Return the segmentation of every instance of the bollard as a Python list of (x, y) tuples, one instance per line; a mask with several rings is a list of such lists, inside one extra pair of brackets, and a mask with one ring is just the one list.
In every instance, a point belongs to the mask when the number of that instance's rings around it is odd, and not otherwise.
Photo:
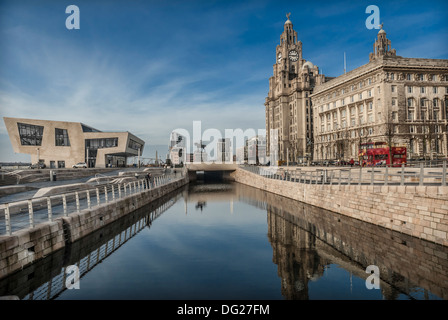
[(28, 204), (29, 218), (30, 227), (33, 228), (34, 226), (34, 216), (33, 211), (32, 200), (28, 200)]
[(51, 201), (50, 197), (47, 197), (47, 204), (48, 218), (51, 223), (52, 221), (52, 208)]
[(11, 229), (10, 213), (9, 209), (9, 205), (10, 204), (6, 203), (5, 208), (5, 217), (6, 233), (7, 235), (11, 235), (12, 234)]

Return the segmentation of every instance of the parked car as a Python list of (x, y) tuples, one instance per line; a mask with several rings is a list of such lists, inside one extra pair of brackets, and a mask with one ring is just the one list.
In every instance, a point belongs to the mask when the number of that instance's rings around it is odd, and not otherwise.
[(42, 169), (46, 168), (46, 165), (43, 163), (37, 163), (30, 165), (29, 168), (32, 169)]
[(80, 162), (74, 165), (73, 164), (73, 168), (87, 168), (87, 164), (84, 162)]

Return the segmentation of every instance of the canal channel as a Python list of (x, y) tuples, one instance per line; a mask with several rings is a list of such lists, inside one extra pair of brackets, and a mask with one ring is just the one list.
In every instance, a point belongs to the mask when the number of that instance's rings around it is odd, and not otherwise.
[[(178, 299), (187, 300), (206, 299), (339, 300), (438, 300), (448, 299), (448, 248), (434, 243), (412, 237), (237, 183), (212, 180), (192, 183), (143, 207), (113, 223), (0, 281), (0, 296), (13, 296), (25, 300), (86, 300), (95, 299), (108, 300), (121, 299), (144, 300)], [(74, 265), (79, 271), (78, 287), (69, 288), (69, 279)], [(366, 272), (367, 266), (374, 266), (378, 272), (379, 280)]]

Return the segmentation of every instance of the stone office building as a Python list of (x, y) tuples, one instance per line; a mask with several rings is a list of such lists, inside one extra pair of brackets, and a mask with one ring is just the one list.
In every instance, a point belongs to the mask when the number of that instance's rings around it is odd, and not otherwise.
[(79, 122), (73, 122), (27, 119), (3, 117), (14, 152), (30, 154), (32, 163), (44, 163), (47, 168), (60, 168), (71, 167), (78, 162), (85, 162), (88, 167), (103, 168), (107, 166), (116, 167), (121, 167), (126, 165), (128, 157), (141, 156), (144, 146), (144, 141), (129, 132), (103, 132)]
[(408, 159), (435, 158), (447, 157), (448, 93), (448, 60), (437, 59), (407, 58), (397, 56), (395, 49), (391, 49), (391, 41), (387, 39), (385, 30), (381, 28), (375, 41), (368, 63), (360, 67), (315, 87), (311, 96), (314, 120), (314, 160), (343, 160), (358, 159), (358, 149), (361, 143), (382, 141), (394, 146), (406, 146)]
[(276, 48), (276, 62), (273, 66), (273, 75), (269, 80), (269, 90), (265, 103), (267, 154), (272, 156), (274, 146), (271, 141), (273, 132), (277, 132), (277, 160), (299, 161), (311, 158), (312, 152), (313, 130), (313, 111), (310, 96), (315, 86), (325, 82), (325, 77), (319, 73), (319, 68), (309, 61), (302, 58), (302, 42), (298, 40), (298, 33), (294, 30), (288, 14), (288, 18), (284, 25), (284, 30), (280, 37), (280, 43)]

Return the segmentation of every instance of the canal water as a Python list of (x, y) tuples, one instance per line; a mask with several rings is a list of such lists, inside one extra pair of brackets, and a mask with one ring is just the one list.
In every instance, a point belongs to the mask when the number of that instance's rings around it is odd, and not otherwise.
[[(26, 300), (152, 299), (163, 300), (231, 299), (310, 300), (349, 300), (448, 299), (448, 267), (447, 248), (317, 208), (240, 184), (216, 181), (191, 184), (141, 209), (70, 246), (7, 278), (0, 281), (0, 296), (13, 295)], [(72, 266), (76, 266), (80, 276), (78, 290), (74, 283)], [(366, 273), (367, 266), (373, 266), (375, 273)]]

